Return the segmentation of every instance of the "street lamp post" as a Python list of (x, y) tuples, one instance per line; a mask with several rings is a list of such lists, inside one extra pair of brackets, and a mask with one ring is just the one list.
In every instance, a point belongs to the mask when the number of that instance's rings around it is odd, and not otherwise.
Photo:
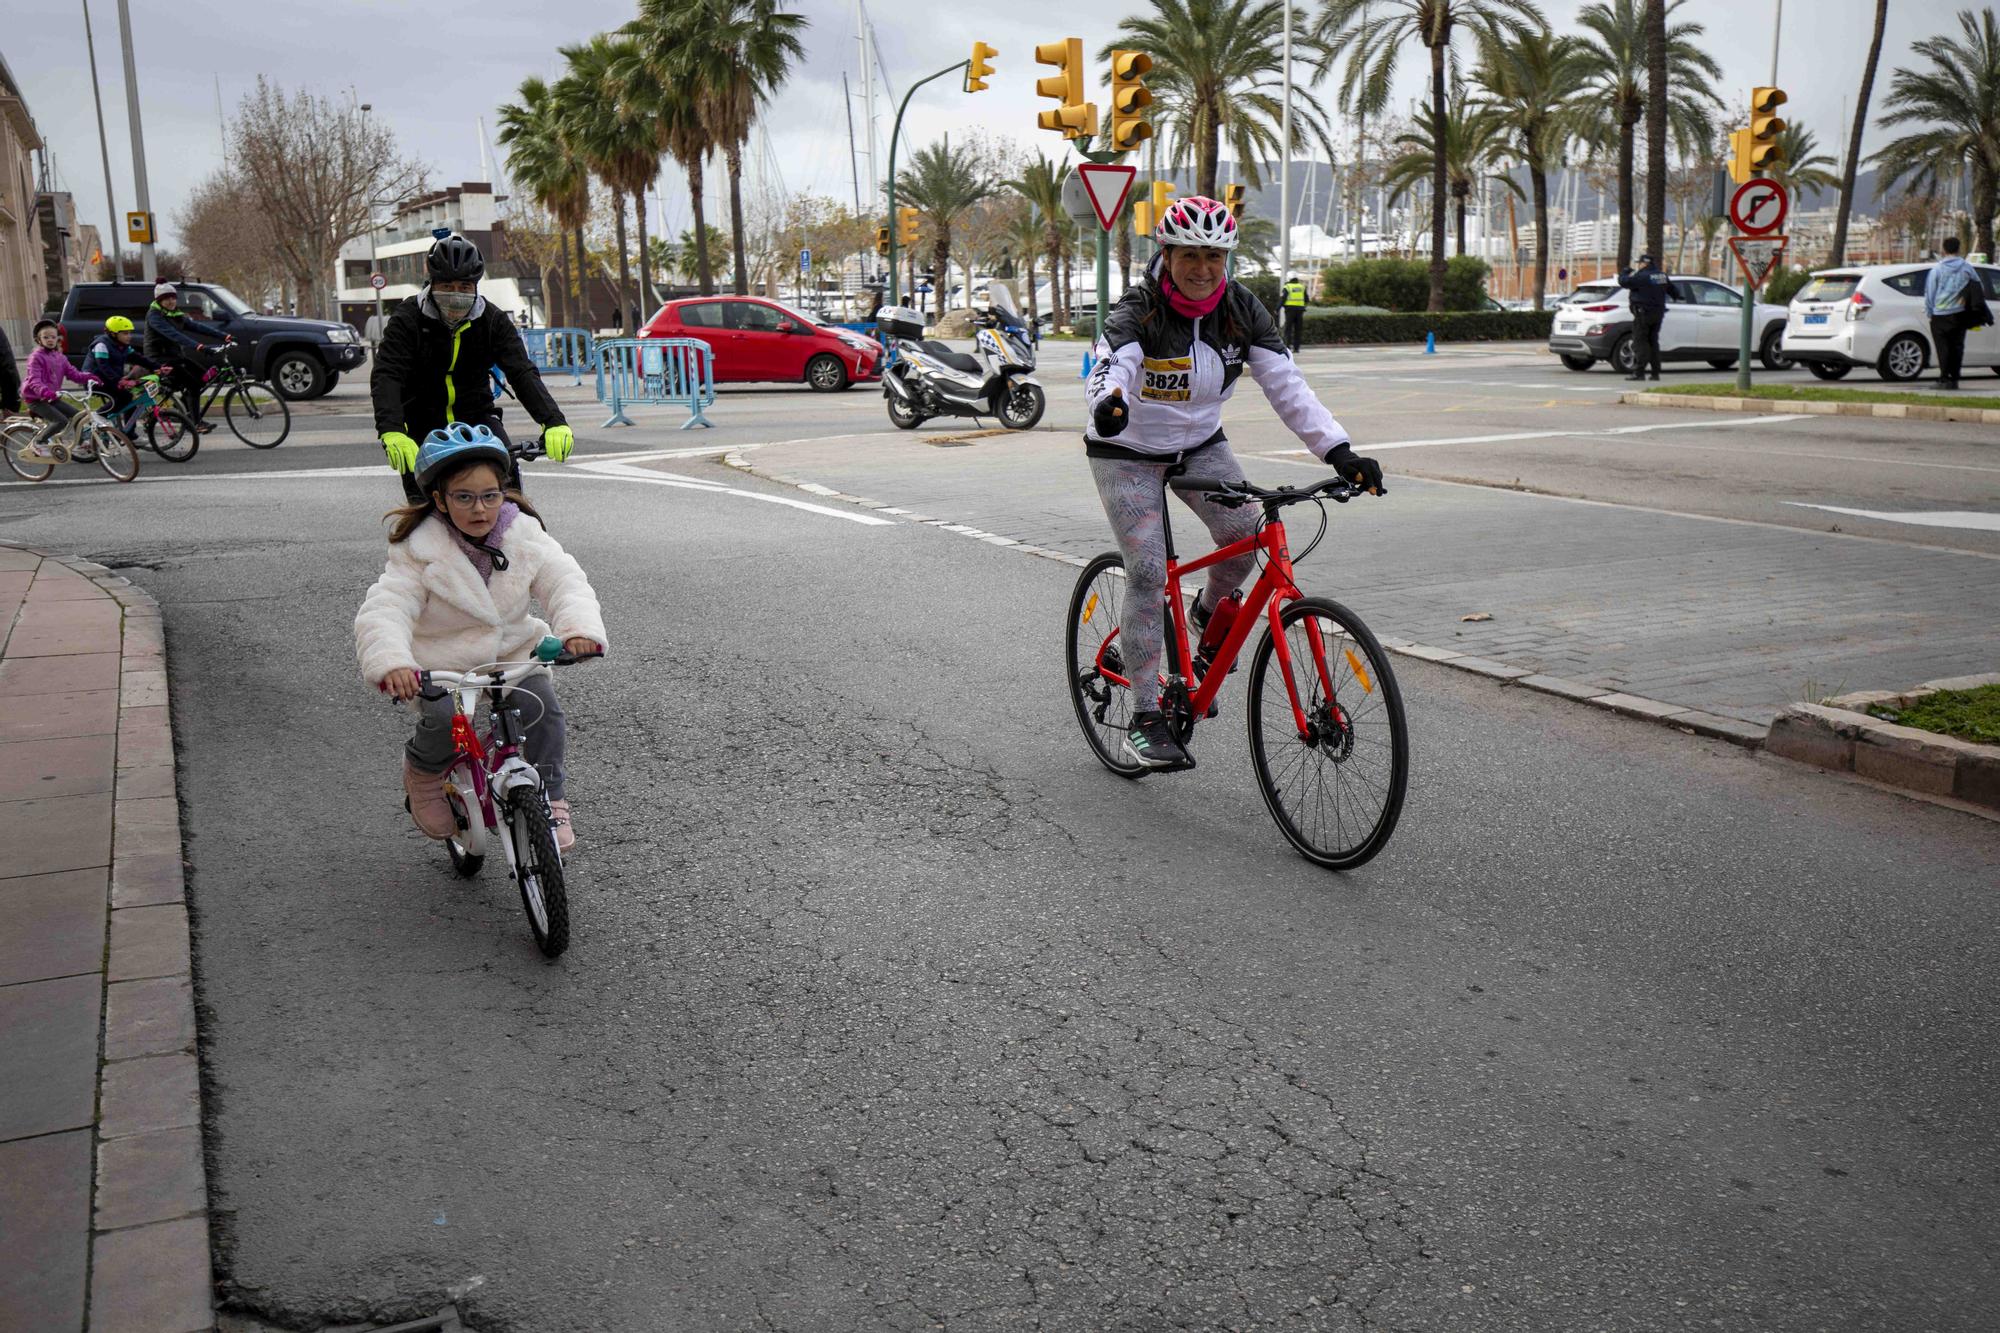
[(971, 62), (969, 58), (940, 70), (918, 81), (909, 88), (901, 100), (892, 129), (891, 143), (889, 147), (885, 185), (887, 193), (886, 214), (889, 226), (888, 273), (888, 305), (898, 304), (900, 291), (896, 266), (897, 261), (896, 172), (896, 155), (901, 123), (911, 98), (917, 89), (927, 83), (943, 76), (969, 67)]
[(82, 5), (96, 114), (107, 197), (106, 201), (111, 225), (106, 235), (111, 248), (113, 281), (123, 281), (122, 242), (119, 226), (119, 215), (115, 204), (99, 82), (94, 50), (94, 41), (88, 8), (88, 0), (82, 0)]
[(1283, 17), (1283, 98), (1281, 120), (1280, 220), (1280, 282), (1289, 281), (1291, 276), (1290, 214), (1290, 177), (1292, 142), (1292, 0), (1284, 0)]
[(118, 0), (118, 10), (134, 164), (137, 209), (147, 218), (146, 241), (141, 242), (141, 268), (144, 281), (149, 284), (155, 283), (158, 277), (155, 244), (151, 227), (150, 195), (146, 167), (128, 0)]
[[(371, 354), (377, 349), (383, 324), (383, 306), (382, 287), (373, 286), (373, 279), (378, 271), (377, 232), (375, 208), (379, 200), (371, 196), (368, 202), (368, 228), (370, 244), (370, 278), (373, 289), (375, 306), (374, 336), (370, 338)], [(364, 115), (372, 112), (372, 104), (363, 103), (359, 109)]]

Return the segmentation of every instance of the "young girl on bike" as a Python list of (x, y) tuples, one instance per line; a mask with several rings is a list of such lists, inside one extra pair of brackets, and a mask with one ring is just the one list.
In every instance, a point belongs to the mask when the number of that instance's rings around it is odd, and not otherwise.
[[(1092, 418), (1084, 438), (1092, 472), (1125, 563), (1127, 586), (1120, 637), (1135, 710), (1122, 751), (1130, 761), (1165, 770), (1189, 767), (1191, 762), (1159, 705), (1167, 558), (1164, 543), (1165, 484), (1171, 467), (1189, 479), (1240, 480), (1243, 474), (1221, 427), (1221, 408), (1246, 368), (1282, 421), (1308, 448), (1354, 484), (1379, 489), (1383, 473), (1375, 460), (1354, 455), (1346, 432), (1319, 401), (1292, 362), (1272, 316), (1252, 291), (1227, 279), (1227, 258), (1238, 242), (1237, 224), (1222, 203), (1197, 195), (1170, 205), (1153, 231), (1160, 253), (1107, 316), (1086, 392)], [(1255, 554), (1214, 566), (1190, 616), (1197, 633), (1250, 572)], [(1181, 493), (1221, 547), (1254, 534), (1258, 511), (1200, 503)]]
[(59, 348), (59, 327), (54, 320), (44, 319), (35, 324), (32, 333), (37, 346), (30, 356), (22, 396), (30, 412), (48, 424), (31, 450), (34, 457), (43, 458), (52, 456), (46, 442), (68, 426), (79, 412), (75, 406), (62, 400), (60, 395), (66, 379), (88, 387), (101, 383), (96, 376), (74, 369)]
[[(526, 660), (543, 637), (553, 632), (577, 656), (600, 654), (608, 644), (597, 599), (579, 563), (548, 535), (535, 511), (518, 491), (504, 489), (513, 462), (507, 449), (490, 431), (461, 424), (428, 436), (413, 471), (429, 500), (393, 511), (387, 567), (366, 595), (355, 621), (357, 655), (364, 680), (401, 701), (415, 700), (419, 721), (406, 749), (404, 784), (413, 820), (429, 838), (446, 839), (456, 828), (442, 785), (454, 755), (451, 732), (454, 703), (449, 691), (420, 692), (419, 671), (426, 669), (464, 671), (490, 662)], [(526, 757), (541, 773), (559, 849), (567, 851), (574, 841), (565, 789), (565, 717), (546, 673), (521, 682)], [(546, 609), (548, 622), (531, 614), (531, 597)]]

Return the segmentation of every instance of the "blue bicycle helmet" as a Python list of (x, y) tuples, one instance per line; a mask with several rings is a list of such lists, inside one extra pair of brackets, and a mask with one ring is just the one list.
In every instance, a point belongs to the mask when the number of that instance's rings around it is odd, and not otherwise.
[(421, 491), (428, 495), (443, 474), (472, 462), (485, 461), (495, 464), (504, 479), (510, 474), (512, 463), (507, 446), (488, 427), (458, 422), (428, 434), (420, 448), (416, 459), (415, 478)]

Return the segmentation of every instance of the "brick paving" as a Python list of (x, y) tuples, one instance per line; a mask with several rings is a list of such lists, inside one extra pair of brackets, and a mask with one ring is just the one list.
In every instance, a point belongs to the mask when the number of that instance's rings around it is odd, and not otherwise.
[[(1302, 568), (1301, 583), (1353, 605), (1381, 635), (1489, 660), (1503, 666), (1762, 726), (1792, 700), (1860, 688), (1897, 688), (1937, 677), (1995, 669), (2000, 565), (1987, 554), (1577, 501), (1480, 486), (1401, 478), (1390, 497), (1334, 507), (1328, 543)], [(742, 455), (752, 470), (807, 481), (1067, 554), (1085, 557), (1110, 546), (1108, 530), (1073, 433), (1033, 432), (941, 447), (918, 436), (785, 446)], [(1280, 458), (1250, 455), (1245, 468), (1264, 483), (1313, 478), (1313, 471)], [(1188, 553), (1208, 549), (1193, 515), (1176, 505), (1175, 529)], [(1316, 525), (1316, 515), (1292, 511), (1295, 551)], [(1492, 620), (1467, 624), (1460, 617), (1482, 612)]]
[(9, 925), (0, 942), (0, 1168), (0, 1328), (52, 1333), (196, 1333), (213, 1327), (206, 1183), (201, 1141), (199, 1076), (163, 639), (158, 609), (146, 595), (97, 566), (0, 544), (0, 905)]

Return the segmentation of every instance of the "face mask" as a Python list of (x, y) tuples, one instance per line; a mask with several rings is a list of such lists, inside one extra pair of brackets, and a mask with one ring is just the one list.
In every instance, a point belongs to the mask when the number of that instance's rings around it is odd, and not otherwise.
[(453, 323), (460, 322), (469, 315), (477, 298), (475, 293), (464, 293), (433, 291), (433, 298), (446, 319)]

